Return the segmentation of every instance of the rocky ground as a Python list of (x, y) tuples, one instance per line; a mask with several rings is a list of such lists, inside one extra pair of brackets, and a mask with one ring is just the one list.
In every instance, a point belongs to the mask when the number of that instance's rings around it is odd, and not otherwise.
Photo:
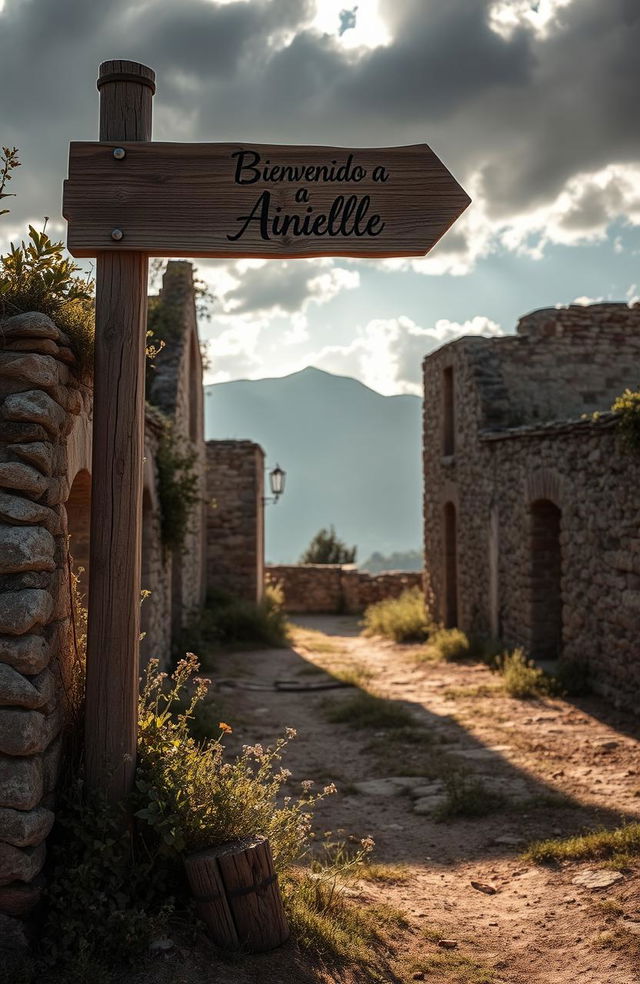
[[(595, 698), (516, 700), (504, 694), (499, 677), (484, 666), (417, 661), (418, 649), (360, 637), (355, 618), (298, 617), (292, 648), (220, 656), (213, 668), (215, 711), (234, 727), (233, 742), (269, 742), (290, 725), (299, 732), (286, 757), (295, 782), (310, 778), (321, 784), (334, 780), (339, 792), (319, 806), (316, 825), (319, 838), (331, 830), (330, 839), (371, 835), (376, 843), (374, 861), (401, 866), (398, 878), (355, 884), (354, 902), (370, 906), (381, 900), (405, 912), (409, 925), (395, 945), (406, 951), (406, 977), (382, 973), (380, 980), (513, 984), (640, 984), (640, 875), (633, 861), (618, 871), (596, 862), (541, 866), (522, 860), (528, 843), (637, 819), (640, 813), (640, 722)], [(200, 960), (197, 978), (190, 954), (161, 956), (149, 980), (234, 982), (357, 981), (357, 972), (313, 968), (290, 946), (278, 953), (232, 965), (209, 964), (210, 977)], [(466, 774), (464, 795), (493, 796), (495, 811), (484, 817), (436, 819), (445, 799), (446, 779), (463, 764)], [(381, 721), (335, 723), (335, 709), (364, 688), (380, 696)], [(336, 678), (353, 685), (335, 688)]]

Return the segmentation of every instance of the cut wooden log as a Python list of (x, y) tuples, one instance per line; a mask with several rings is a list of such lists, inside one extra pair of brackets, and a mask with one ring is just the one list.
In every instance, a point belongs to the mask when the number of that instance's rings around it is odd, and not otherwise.
[(264, 838), (250, 838), (230, 842), (192, 854), (185, 859), (187, 877), (201, 917), (205, 923), (214, 942), (223, 949), (243, 949), (249, 952), (262, 952), (273, 949), (286, 941), (289, 936), (289, 928), (283, 906), (268, 840)]

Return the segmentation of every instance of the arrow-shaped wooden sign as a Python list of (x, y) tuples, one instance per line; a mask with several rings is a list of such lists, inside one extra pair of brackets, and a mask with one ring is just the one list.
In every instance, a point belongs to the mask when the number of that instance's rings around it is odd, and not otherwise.
[(380, 257), (426, 254), (468, 206), (470, 198), (427, 145), (371, 149), (243, 144), (138, 142), (117, 144), (84, 142), (70, 144), (69, 177), (64, 186), (63, 213), (69, 224), (67, 246), (75, 257), (86, 257), (110, 250), (143, 252), (151, 256), (230, 258), (238, 257), (287, 258), (327, 256)]

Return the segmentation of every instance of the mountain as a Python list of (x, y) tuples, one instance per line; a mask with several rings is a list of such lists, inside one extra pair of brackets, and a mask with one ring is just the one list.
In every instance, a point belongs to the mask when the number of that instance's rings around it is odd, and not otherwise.
[(287, 472), (285, 492), (278, 503), (266, 506), (266, 558), (270, 563), (295, 563), (319, 529), (334, 524), (338, 536), (349, 545), (357, 544), (357, 560), (363, 561), (376, 551), (385, 554), (422, 547), (421, 399), (412, 395), (383, 396), (357, 381), (310, 367), (284, 377), (226, 382), (205, 386), (205, 427), (207, 439), (252, 439), (264, 448), (268, 470), (278, 463)]

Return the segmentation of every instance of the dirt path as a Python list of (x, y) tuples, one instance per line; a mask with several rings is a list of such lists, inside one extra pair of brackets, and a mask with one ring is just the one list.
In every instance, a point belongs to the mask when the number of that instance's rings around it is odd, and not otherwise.
[[(636, 869), (626, 869), (611, 886), (596, 891), (573, 882), (583, 871), (603, 865), (570, 863), (554, 870), (522, 862), (521, 851), (530, 841), (614, 824), (640, 816), (639, 722), (596, 699), (516, 701), (497, 689), (498, 678), (482, 666), (416, 662), (414, 649), (358, 636), (355, 619), (330, 617), (298, 618), (294, 645), (289, 649), (234, 654), (220, 658), (214, 677), (217, 697), (239, 743), (268, 742), (290, 725), (299, 733), (286, 759), (294, 780), (335, 781), (339, 791), (318, 809), (318, 829), (373, 836), (376, 861), (407, 865), (411, 876), (400, 882), (366, 889), (405, 911), (415, 928), (412, 946), (434, 950), (433, 933), (452, 940), (469, 961), (455, 970), (414, 975), (415, 980), (458, 982), (493, 980), (516, 984), (640, 984), (640, 967), (632, 955), (640, 936), (640, 878)], [(336, 676), (348, 677), (383, 698), (385, 709), (403, 708), (411, 717), (406, 727), (354, 727), (329, 721), (333, 709), (358, 689), (314, 689)], [(431, 814), (443, 800), (442, 781), (461, 761), (490, 794), (503, 796), (504, 805), (490, 816), (436, 822)], [(371, 785), (371, 780), (392, 777), (398, 782)]]

